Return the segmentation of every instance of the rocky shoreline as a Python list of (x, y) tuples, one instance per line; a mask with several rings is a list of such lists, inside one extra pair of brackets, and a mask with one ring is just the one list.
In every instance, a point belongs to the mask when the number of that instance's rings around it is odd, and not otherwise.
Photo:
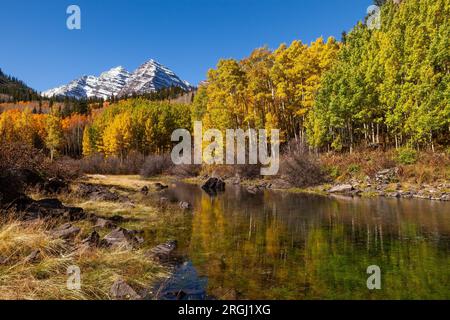
[(450, 183), (440, 183), (435, 185), (421, 184), (423, 185), (403, 183), (398, 179), (398, 168), (393, 168), (391, 169), (387, 169), (377, 172), (374, 178), (366, 177), (365, 181), (352, 180), (347, 183), (334, 185), (332, 188), (323, 190), (329, 194), (341, 194), (353, 196), (377, 196), (391, 198), (398, 198), (413, 199), (411, 198), (439, 201), (450, 201)]
[(286, 192), (307, 193), (311, 193), (321, 195), (336, 195), (354, 197), (380, 197), (393, 198), (414, 199), (412, 198), (439, 201), (450, 201), (450, 182), (443, 182), (432, 185), (430, 184), (413, 184), (400, 181), (398, 174), (398, 168), (392, 168), (379, 171), (372, 178), (367, 176), (363, 179), (353, 179), (343, 182), (333, 182), (321, 185), (302, 188), (295, 187), (282, 178), (263, 180), (242, 180), (238, 177), (226, 178), (223, 180), (230, 185), (240, 185), (248, 190), (248, 192), (254, 194), (266, 190), (281, 190)]

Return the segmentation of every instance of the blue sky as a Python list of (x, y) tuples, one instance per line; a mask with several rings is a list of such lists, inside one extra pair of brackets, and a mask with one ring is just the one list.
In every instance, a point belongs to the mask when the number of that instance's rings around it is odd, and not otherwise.
[[(1, 0), (0, 11), (0, 69), (19, 78), (39, 92), (68, 82), (85, 74), (96, 75), (120, 64), (131, 72), (142, 63), (152, 58), (169, 67), (183, 79), (195, 84), (204, 79), (208, 69), (214, 67), (220, 58), (241, 58), (246, 56), (255, 48), (266, 45), (274, 49), (282, 43), (289, 43), (296, 39), (309, 42), (321, 36), (325, 37), (332, 36), (339, 38), (342, 31), (351, 29), (357, 21), (363, 19), (372, 0), (157, 0), (71, 0), (13, 1)], [(69, 31), (66, 27), (66, 9), (71, 3), (81, 7), (82, 29)]]

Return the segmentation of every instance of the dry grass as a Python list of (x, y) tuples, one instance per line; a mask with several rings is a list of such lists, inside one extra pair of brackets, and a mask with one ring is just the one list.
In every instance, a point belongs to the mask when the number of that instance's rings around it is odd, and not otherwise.
[(424, 152), (419, 154), (418, 163), (409, 165), (401, 165), (400, 168), (399, 175), (401, 180), (416, 184), (433, 183), (450, 182), (450, 154), (446, 153), (430, 153)]
[[(137, 289), (143, 292), (147, 289), (156, 281), (167, 276), (167, 270), (158, 264), (145, 257), (144, 253), (146, 249), (136, 250), (96, 248), (77, 249), (82, 235), (75, 239), (73, 243), (67, 243), (61, 240), (52, 238), (48, 232), (50, 225), (42, 221), (28, 223), (10, 220), (1, 222), (0, 229), (0, 250), (1, 258), (6, 258), (6, 263), (0, 264), (0, 300), (11, 299), (110, 299), (110, 289), (115, 280), (119, 278), (124, 279)], [(66, 283), (68, 279), (67, 268), (73, 265), (78, 266), (81, 271), (81, 279), (82, 287), (80, 291), (68, 289)], [(36, 262), (27, 262), (27, 255), (36, 250), (40, 250), (41, 256)], [(87, 221), (83, 221), (76, 224), (83, 229), (82, 234), (86, 234), (92, 230), (92, 225)]]
[[(53, 239), (47, 231), (54, 226), (55, 220), (50, 223), (39, 221), (28, 223), (11, 220), (0, 222), (0, 258), (8, 258), (8, 262), (0, 265), (0, 299), (110, 299), (110, 288), (116, 279), (122, 278), (140, 293), (145, 289), (150, 289), (155, 283), (168, 276), (168, 269), (146, 257), (145, 252), (153, 246), (169, 239), (183, 240), (182, 236), (187, 225), (185, 219), (191, 219), (176, 204), (170, 205), (166, 208), (159, 207), (155, 201), (159, 200), (160, 194), (155, 192), (144, 197), (139, 191), (143, 186), (165, 179), (142, 179), (138, 176), (111, 176), (93, 175), (86, 178), (85, 182), (105, 185), (130, 198), (131, 202), (88, 201), (69, 195), (59, 197), (65, 205), (81, 207), (87, 212), (106, 217), (117, 215), (124, 217), (128, 221), (118, 224), (122, 227), (144, 231), (145, 241), (141, 248), (136, 250), (98, 248), (78, 249), (81, 240), (93, 230), (93, 222), (86, 220), (73, 223), (83, 230), (73, 242), (67, 243), (61, 240)], [(80, 267), (82, 287), (80, 291), (67, 290), (67, 268), (73, 265)], [(35, 250), (41, 250), (42, 258), (34, 263), (26, 262), (26, 257)], [(102, 237), (110, 230), (97, 230)]]
[(396, 167), (393, 158), (393, 152), (373, 151), (361, 151), (359, 152), (355, 152), (351, 154), (331, 153), (325, 154), (320, 157), (321, 164), (329, 174), (331, 178), (337, 181), (344, 181), (350, 178), (355, 177), (361, 178), (365, 176), (374, 176), (376, 172), (388, 168)]
[(330, 177), (334, 180), (340, 182), (353, 178), (362, 179), (366, 176), (373, 177), (379, 171), (388, 168), (399, 167), (399, 176), (400, 182), (411, 183), (415, 184), (444, 182), (450, 180), (450, 154), (440, 153), (420, 152), (416, 164), (404, 165), (396, 162), (396, 156), (394, 151), (359, 151), (352, 154), (343, 154), (331, 153), (322, 155), (320, 159), (322, 165), (327, 171)]
[(132, 191), (138, 191), (144, 186), (148, 185), (153, 181), (158, 181), (153, 179), (143, 179), (138, 175), (103, 175), (95, 174), (93, 175), (87, 175), (87, 179), (89, 183), (115, 187)]

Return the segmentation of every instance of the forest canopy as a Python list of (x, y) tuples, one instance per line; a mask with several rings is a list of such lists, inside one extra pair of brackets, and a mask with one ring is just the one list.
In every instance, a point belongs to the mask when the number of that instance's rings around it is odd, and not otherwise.
[(199, 90), (193, 106), (195, 119), (204, 121), (207, 126), (219, 128), (234, 127), (253, 127), (280, 128), (285, 141), (293, 139), (304, 142), (320, 150), (352, 150), (356, 144), (382, 144), (388, 146), (424, 146), (434, 148), (435, 144), (448, 145), (450, 138), (450, 93), (449, 89), (450, 33), (450, 3), (445, 0), (408, 0), (404, 1), (385, 1), (381, 9), (381, 28), (372, 30), (360, 21), (348, 34), (343, 35), (342, 44), (331, 38), (326, 42), (321, 38), (309, 45), (294, 41), (290, 46), (282, 45), (274, 52), (264, 48), (256, 49), (249, 57), (239, 61), (231, 59), (220, 61), (215, 69), (209, 71), (207, 81)]

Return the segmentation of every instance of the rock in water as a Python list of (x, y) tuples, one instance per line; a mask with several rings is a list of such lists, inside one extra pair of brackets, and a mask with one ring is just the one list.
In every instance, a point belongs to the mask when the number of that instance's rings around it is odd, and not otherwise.
[(353, 190), (353, 186), (349, 184), (341, 184), (343, 185), (339, 185), (335, 186), (328, 191), (330, 193), (348, 193), (352, 191)]
[(161, 244), (151, 249), (147, 254), (148, 257), (154, 259), (158, 261), (166, 261), (170, 260), (172, 254), (175, 249), (176, 249), (177, 245), (177, 241), (173, 240), (170, 240), (163, 244)]
[(222, 180), (223, 179), (211, 177), (213, 178), (209, 178), (202, 186), (202, 189), (209, 193), (210, 192), (215, 192), (224, 191), (225, 189), (225, 182)]

